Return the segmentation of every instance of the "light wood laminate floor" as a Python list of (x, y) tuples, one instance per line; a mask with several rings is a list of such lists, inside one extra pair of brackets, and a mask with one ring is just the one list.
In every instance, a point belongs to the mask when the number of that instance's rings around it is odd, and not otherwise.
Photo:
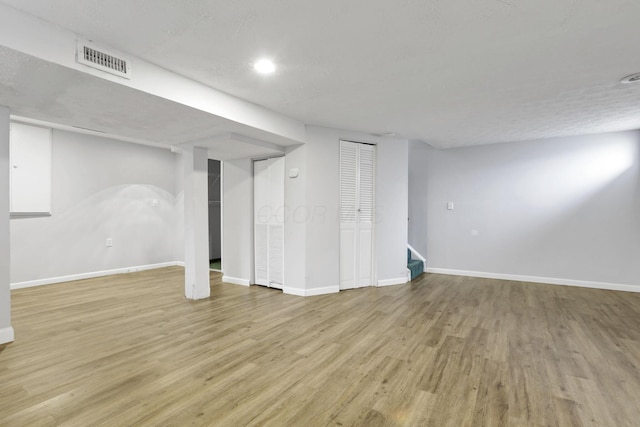
[(260, 287), (249, 288), (221, 283), (219, 274), (212, 273), (212, 298), (194, 302), (183, 298), (183, 269), (177, 267), (13, 291), (13, 321), (17, 342), (0, 348), (0, 426), (66, 425), (71, 426), (185, 426), (189, 425), (362, 426), (640, 426), (640, 294), (427, 274), (410, 284), (383, 288), (369, 288), (322, 296), (303, 298)]

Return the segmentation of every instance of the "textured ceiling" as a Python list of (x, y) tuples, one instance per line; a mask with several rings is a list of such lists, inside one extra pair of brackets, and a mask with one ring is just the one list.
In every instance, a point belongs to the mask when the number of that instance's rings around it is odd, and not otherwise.
[[(338, 0), (312, 1), (258, 0), (193, 0), (189, 1), (111, 0), (1, 0), (11, 6), (71, 30), (94, 41), (111, 46), (218, 89), (308, 123), (378, 133), (391, 131), (402, 137), (420, 139), (442, 147), (470, 145), (640, 128), (640, 85), (619, 85), (622, 76), (640, 71), (640, 59), (636, 45), (640, 37), (640, 0)], [(271, 56), (280, 67), (275, 75), (259, 76), (251, 71), (251, 61), (261, 56)]]

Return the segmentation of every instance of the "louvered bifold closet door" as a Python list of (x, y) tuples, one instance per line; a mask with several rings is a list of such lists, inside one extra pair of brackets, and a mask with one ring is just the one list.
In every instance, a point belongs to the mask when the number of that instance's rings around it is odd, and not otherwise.
[(372, 265), (373, 256), (372, 252), (373, 244), (374, 206), (375, 157), (375, 146), (366, 144), (358, 144), (359, 151), (358, 164), (358, 185), (357, 228), (357, 248), (356, 259), (358, 264), (357, 269), (358, 274), (356, 280), (356, 287), (370, 286), (373, 284)]
[(356, 248), (356, 220), (357, 198), (357, 144), (341, 141), (340, 146), (340, 289), (347, 289), (354, 288), (356, 279), (356, 264), (355, 260)]
[(268, 266), (269, 254), (269, 194), (270, 190), (269, 169), (269, 164), (268, 160), (254, 161), (254, 246), (255, 268), (255, 283), (261, 285), (268, 286), (269, 282)]
[(369, 286), (373, 283), (372, 253), (373, 239), (375, 180), (375, 146), (366, 144), (341, 141), (340, 147), (340, 289), (348, 289), (356, 287)]
[(254, 161), (254, 225), (255, 283), (281, 289), (284, 281), (284, 157)]

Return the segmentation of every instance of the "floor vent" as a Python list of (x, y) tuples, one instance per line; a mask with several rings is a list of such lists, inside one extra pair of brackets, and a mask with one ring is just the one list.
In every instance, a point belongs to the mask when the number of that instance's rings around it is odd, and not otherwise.
[(125, 78), (130, 79), (131, 77), (130, 61), (122, 56), (117, 56), (93, 45), (87, 42), (78, 41), (76, 56), (78, 62), (87, 66)]

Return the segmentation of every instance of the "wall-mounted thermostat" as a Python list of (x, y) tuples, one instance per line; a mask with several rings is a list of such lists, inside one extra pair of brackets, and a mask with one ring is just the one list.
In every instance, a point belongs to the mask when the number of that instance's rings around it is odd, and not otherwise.
[(288, 178), (297, 178), (299, 174), (299, 169), (297, 168), (292, 168), (289, 172), (288, 176), (290, 177)]

